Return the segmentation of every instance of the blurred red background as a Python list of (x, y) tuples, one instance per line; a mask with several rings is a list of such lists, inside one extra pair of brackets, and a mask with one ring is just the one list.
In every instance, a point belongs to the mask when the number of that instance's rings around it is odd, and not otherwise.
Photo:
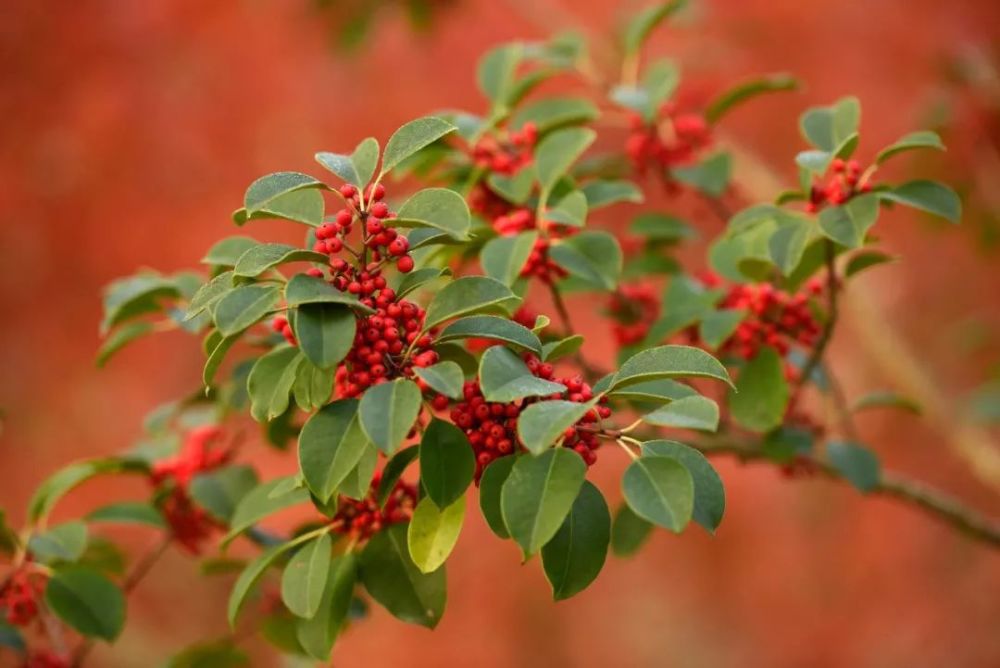
[[(137, 439), (145, 412), (193, 386), (202, 366), (197, 342), (180, 334), (139, 342), (100, 372), (94, 368), (102, 285), (146, 265), (169, 271), (192, 266), (213, 240), (232, 232), (229, 216), (256, 175), (288, 168), (315, 172), (315, 150), (344, 150), (371, 133), (383, 139), (404, 120), (442, 107), (481, 109), (473, 81), (476, 57), (488, 46), (515, 37), (540, 37), (551, 7), (569, 8), (586, 25), (603, 29), (633, 3), (456, 0), (437, 16), (431, 33), (415, 35), (392, 7), (380, 13), (367, 43), (351, 54), (332, 48), (337, 10), (319, 10), (308, 0), (217, 2), (174, 0), (53, 2), (21, 0), (0, 4), (0, 211), (0, 295), (7, 317), (0, 331), (0, 409), (0, 505), (19, 518), (34, 485), (68, 459), (118, 451)], [(678, 537), (659, 531), (644, 552), (631, 561), (611, 560), (595, 586), (568, 602), (553, 604), (537, 563), (520, 566), (516, 549), (494, 539), (474, 512), (449, 567), (450, 607), (436, 633), (404, 626), (380, 611), (348, 632), (335, 652), (338, 665), (617, 666), (1000, 666), (1000, 561), (997, 553), (890, 499), (865, 499), (846, 486), (820, 481), (787, 482), (770, 468), (719, 461), (728, 494), (727, 518), (715, 539), (695, 530)], [(757, 101), (726, 121), (726, 131), (792, 178), (792, 158), (800, 146), (795, 121), (803, 107), (856, 93), (864, 104), (865, 155), (926, 121), (936, 99), (948, 93), (959, 116), (946, 140), (954, 146), (946, 179), (968, 178), (964, 156), (982, 141), (982, 120), (961, 93), (949, 93), (941, 73), (946, 60), (1000, 40), (1000, 4), (992, 0), (885, 0), (881, 2), (782, 0), (702, 1), (694, 23), (657, 34), (653, 49), (682, 57), (687, 75), (710, 86), (753, 73), (791, 71), (808, 83), (804, 92)], [(882, 229), (885, 244), (904, 260), (860, 280), (936, 376), (949, 402), (982, 381), (999, 354), (1000, 279), (995, 256), (981, 249), (978, 223), (943, 230), (897, 212)], [(143, 666), (161, 663), (174, 648), (223, 630), (228, 581), (199, 579), (195, 562), (173, 552), (132, 598), (130, 624), (115, 649), (95, 652), (93, 666)], [(1000, 514), (1000, 496), (950, 452), (940, 432), (918, 418), (877, 413), (863, 419), (864, 431), (887, 465), (930, 481), (989, 513)], [(862, 355), (849, 322), (833, 348), (854, 395), (891, 383)], [(587, 300), (571, 300), (581, 329), (598, 332), (587, 353), (609, 360), (610, 337)], [(596, 474), (612, 498), (621, 463), (608, 456)], [(82, 508), (110, 494), (107, 485), (91, 485), (74, 497)], [(266, 648), (253, 645), (254, 665), (279, 665)], [(265, 476), (295, 464), (274, 458)], [(141, 546), (140, 532), (125, 538)]]

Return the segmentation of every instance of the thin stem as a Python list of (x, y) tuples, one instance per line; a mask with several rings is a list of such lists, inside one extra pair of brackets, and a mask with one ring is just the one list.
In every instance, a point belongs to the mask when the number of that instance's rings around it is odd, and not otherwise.
[(629, 455), (631, 459), (636, 460), (638, 459), (638, 455), (621, 439), (616, 439), (616, 443)]
[[(549, 283), (549, 289), (554, 306), (559, 317), (566, 336), (570, 336), (574, 334), (574, 329), (566, 306), (561, 293), (555, 283)], [(600, 371), (591, 366), (584, 358), (581, 351), (577, 350), (573, 357), (574, 361), (580, 368), (589, 382), (593, 382), (602, 376)]]
[(835, 263), (835, 249), (832, 241), (826, 240), (824, 244), (825, 260), (827, 275), (827, 316), (819, 339), (806, 363), (803, 367), (797, 382), (793, 396), (797, 396), (803, 385), (807, 382), (818, 367), (829, 344), (834, 330), (838, 320), (837, 279)]

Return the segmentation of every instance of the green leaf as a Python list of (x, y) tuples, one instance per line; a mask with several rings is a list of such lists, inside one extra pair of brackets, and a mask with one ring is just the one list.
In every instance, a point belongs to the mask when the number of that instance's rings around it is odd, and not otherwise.
[(647, 212), (635, 217), (629, 228), (630, 233), (645, 237), (651, 241), (667, 243), (673, 243), (694, 238), (696, 234), (692, 227), (676, 216), (654, 212)]
[(85, 516), (87, 522), (101, 522), (135, 524), (147, 525), (159, 528), (165, 528), (166, 524), (161, 514), (152, 506), (148, 503), (142, 502), (130, 502), (126, 501), (110, 504), (97, 509)]
[(710, 349), (716, 349), (729, 339), (746, 316), (746, 312), (741, 309), (724, 309), (708, 312), (699, 322), (699, 337)]
[(434, 572), (444, 564), (456, 544), (464, 519), (466, 504), (465, 497), (460, 497), (447, 507), (439, 508), (430, 497), (425, 497), (418, 504), (410, 521), (407, 534), (408, 549), (413, 561), (421, 572), (425, 574)]
[(74, 562), (80, 558), (86, 549), (88, 537), (88, 529), (84, 522), (76, 520), (57, 525), (45, 532), (31, 536), (28, 544), (28, 548), (33, 557), (45, 563), (50, 563), (54, 561)]
[(638, 13), (631, 19), (626, 27), (624, 35), (624, 50), (627, 55), (632, 55), (638, 52), (654, 29), (666, 19), (685, 7), (687, 0), (671, 0), (664, 2), (659, 2)]
[(719, 407), (712, 399), (699, 395), (695, 395), (675, 400), (641, 417), (642, 421), (650, 425), (707, 431), (712, 432), (717, 431), (719, 420)]
[(502, 488), (501, 495), (501, 509), (504, 522), (514, 540), (520, 545), (525, 556), (534, 554), (553, 538), (570, 510), (583, 484), (587, 466), (575, 451), (562, 448), (548, 449), (538, 456), (523, 456), (518, 458)]
[(513, 90), (516, 77), (516, 70), (523, 57), (524, 47), (520, 42), (502, 45), (487, 52), (481, 57), (477, 66), (477, 84), (480, 91), (496, 106), (505, 107)]
[(609, 388), (612, 391), (640, 382), (665, 378), (690, 377), (704, 377), (719, 380), (733, 386), (730, 378), (724, 366), (711, 355), (698, 348), (678, 345), (667, 345), (644, 350), (626, 360), (615, 376)]
[(708, 104), (705, 111), (705, 119), (712, 124), (717, 123), (724, 115), (740, 104), (760, 95), (773, 92), (796, 90), (799, 86), (798, 80), (787, 74), (773, 74), (740, 83), (719, 95)]
[(241, 498), (234, 511), (230, 525), (230, 529), (222, 541), (224, 545), (257, 522), (266, 517), (289, 507), (308, 502), (310, 497), (308, 490), (302, 487), (296, 487), (288, 488), (289, 475), (263, 483), (247, 493)]
[(531, 453), (538, 455), (554, 444), (562, 437), (565, 430), (576, 423), (593, 408), (595, 402), (580, 403), (562, 400), (549, 400), (532, 404), (522, 411), (518, 418), (517, 425), (518, 438)]
[(800, 264), (807, 244), (812, 238), (812, 227), (809, 220), (788, 214), (782, 214), (777, 219), (779, 225), (769, 239), (768, 246), (770, 258), (786, 277), (791, 275)]
[(507, 480), (518, 457), (513, 455), (497, 458), (484, 469), (479, 482), (479, 501), (481, 511), (493, 533), (502, 539), (508, 539), (510, 535), (503, 518), (501, 502), (503, 484)]
[(296, 307), (311, 304), (343, 304), (363, 313), (374, 313), (374, 310), (360, 303), (357, 298), (348, 293), (338, 290), (325, 280), (305, 274), (297, 274), (288, 281), (285, 287), (285, 299), (289, 307)]
[(479, 376), (483, 396), (488, 402), (508, 403), (527, 397), (543, 396), (565, 392), (566, 386), (539, 378), (533, 374), (521, 358), (503, 346), (492, 346), (483, 353), (480, 363)]
[(521, 106), (511, 119), (510, 123), (511, 127), (519, 128), (529, 122), (534, 123), (539, 133), (545, 133), (555, 128), (573, 124), (581, 124), (596, 120), (600, 115), (596, 106), (588, 100), (581, 98), (559, 97), (547, 97)]
[(191, 481), (188, 491), (195, 502), (218, 520), (229, 523), (242, 499), (259, 484), (256, 472), (251, 466), (228, 466), (216, 470), (195, 475)]
[(871, 194), (866, 194), (853, 198), (842, 205), (825, 208), (821, 211), (818, 218), (820, 230), (828, 238), (849, 248), (856, 248), (863, 245), (866, 233), (876, 222), (879, 212), (879, 195)]
[(467, 240), (471, 221), (469, 209), (463, 197), (454, 191), (444, 188), (426, 188), (415, 193), (398, 209), (397, 216), (391, 222), (393, 227), (427, 227), (439, 230), (458, 240)]
[(256, 277), (276, 266), (293, 262), (305, 261), (325, 264), (329, 262), (329, 257), (321, 253), (292, 246), (287, 244), (274, 243), (258, 244), (247, 250), (238, 260), (233, 271), (233, 275), (239, 277)]
[(707, 158), (698, 164), (690, 167), (676, 167), (671, 170), (671, 176), (676, 180), (713, 197), (719, 197), (725, 193), (731, 179), (732, 166), (731, 156), (727, 153), (719, 153)]
[(137, 275), (117, 280), (108, 285), (104, 292), (103, 302), (104, 316), (101, 325), (102, 334), (107, 333), (112, 327), (135, 317), (160, 310), (162, 301), (181, 297), (180, 291), (174, 282), (157, 274), (143, 273)]
[(457, 317), (490, 311), (503, 310), (503, 306), (516, 299), (516, 295), (504, 284), (494, 279), (483, 276), (465, 276), (451, 282), (446, 285), (436, 294), (427, 307), (424, 326), (425, 330)]
[(849, 260), (845, 269), (845, 276), (849, 278), (872, 267), (882, 264), (896, 261), (896, 257), (887, 254), (879, 251), (863, 251), (856, 254)]
[(893, 156), (900, 153), (913, 150), (928, 148), (944, 151), (945, 147), (937, 133), (930, 131), (918, 131), (907, 134), (878, 153), (875, 160), (876, 164), (880, 165)]
[(228, 351), (236, 342), (239, 338), (239, 334), (229, 336), (219, 339), (217, 344), (213, 346), (209, 354), (204, 367), (202, 376), (203, 384), (207, 387), (211, 386), (214, 380), (215, 375), (222, 363)]
[(220, 333), (227, 337), (239, 333), (258, 322), (274, 309), (281, 297), (281, 288), (275, 285), (261, 285), (240, 286), (227, 293), (218, 301), (213, 314), (214, 321)]
[(227, 607), (227, 618), (231, 628), (235, 628), (236, 621), (245, 603), (247, 597), (267, 570), (282, 554), (296, 546), (311, 539), (310, 534), (304, 534), (293, 540), (267, 548), (258, 557), (251, 561), (239, 576), (234, 584), (229, 597)]
[(917, 402), (910, 398), (893, 391), (878, 391), (869, 393), (861, 397), (855, 402), (851, 408), (851, 412), (857, 412), (874, 408), (894, 408), (906, 411), (919, 416), (923, 411)]
[(588, 208), (588, 202), (585, 194), (579, 190), (574, 190), (564, 196), (552, 207), (545, 212), (545, 218), (551, 222), (574, 227), (583, 227), (586, 223)]
[(124, 625), (126, 604), (124, 595), (116, 585), (98, 572), (80, 567), (59, 570), (49, 579), (45, 589), (45, 601), (48, 608), (66, 624), (84, 636), (97, 638), (110, 642), (116, 640)]
[(472, 482), (476, 466), (475, 455), (464, 432), (451, 423), (434, 417), (423, 434), (419, 449), (422, 488), (440, 509), (447, 508), (463, 495)]
[(626, 502), (637, 516), (679, 534), (692, 518), (694, 502), (694, 483), (691, 475), (685, 466), (674, 458), (658, 456), (642, 456), (630, 464), (623, 475), (622, 487)]
[(411, 121), (398, 129), (387, 142), (383, 156), (381, 174), (387, 173), (402, 161), (443, 136), (457, 129), (454, 125), (440, 118), (429, 116)]
[(487, 315), (466, 316), (449, 324), (437, 337), (436, 342), (441, 343), (454, 340), (472, 338), (484, 338), (516, 345), (540, 355), (543, 347), (536, 334), (522, 325), (507, 318)]
[(524, 168), (509, 176), (493, 172), (489, 173), (486, 179), (489, 188), (501, 197), (511, 203), (520, 205), (526, 203), (534, 187), (535, 173), (534, 168)]
[(226, 294), (233, 289), (233, 271), (224, 271), (200, 287), (190, 301), (184, 316), (185, 321), (192, 319), (206, 309), (210, 309)]
[(251, 413), (254, 419), (260, 422), (272, 420), (285, 412), (289, 405), (289, 397), (300, 360), (300, 354), (297, 348), (289, 346), (283, 346), (270, 351), (258, 359), (251, 370), (247, 380), (247, 389), (251, 402)]
[(299, 307), (292, 321), (295, 335), (299, 348), (308, 360), (321, 369), (333, 369), (346, 357), (354, 342), (357, 324), (356, 315), (348, 308), (334, 304), (310, 304)]
[(419, 446), (411, 446), (397, 452), (390, 458), (383, 469), (376, 492), (376, 500), (380, 508), (385, 506), (387, 500), (408, 466), (419, 456)]
[(58, 501), (66, 494), (80, 484), (98, 475), (123, 473), (127, 472), (148, 473), (149, 467), (143, 461), (121, 457), (108, 457), (79, 462), (68, 465), (48, 478), (37, 488), (28, 505), (28, 521), (37, 524), (47, 516)]
[(725, 491), (721, 478), (702, 453), (695, 449), (682, 443), (666, 440), (656, 440), (643, 443), (642, 450), (644, 455), (671, 457), (685, 466), (690, 474), (694, 484), (694, 502), (692, 518), (713, 535), (722, 520), (725, 509)]
[(617, 557), (629, 557), (638, 551), (650, 536), (653, 527), (651, 523), (635, 514), (626, 503), (621, 503), (615, 515), (611, 530), (611, 550)]
[(343, 180), (360, 188), (368, 184), (374, 174), (377, 165), (379, 153), (379, 144), (375, 138), (370, 137), (361, 141), (350, 156), (326, 152), (315, 153), (315, 158), (317, 162)]
[(811, 144), (823, 151), (834, 153), (841, 147), (842, 143), (858, 130), (860, 119), (860, 104), (857, 98), (851, 97), (845, 97), (829, 107), (819, 107), (810, 109), (801, 116), (799, 123), (801, 133)]
[(963, 211), (961, 201), (952, 189), (940, 183), (926, 180), (913, 180), (886, 191), (882, 191), (872, 196), (930, 213), (954, 223), (959, 223)]
[(313, 617), (318, 612), (325, 590), (330, 569), (332, 546), (332, 539), (328, 533), (324, 533), (306, 543), (290, 558), (283, 572), (281, 583), (281, 597), (286, 607), (296, 616), (308, 619)]
[(641, 190), (633, 182), (622, 180), (608, 180), (596, 179), (586, 183), (580, 188), (587, 200), (588, 208), (592, 210), (622, 202), (641, 203), (645, 200)]
[(464, 375), (460, 366), (455, 362), (447, 360), (428, 367), (415, 367), (413, 372), (433, 390), (452, 399), (458, 399), (462, 397), (464, 382)]
[(370, 387), (361, 398), (359, 409), (361, 426), (370, 441), (386, 454), (392, 454), (404, 441), (413, 426), (419, 413), (421, 404), (421, 392), (415, 383), (406, 379), (397, 379), (392, 381)]
[(247, 236), (237, 235), (225, 238), (215, 243), (201, 260), (202, 264), (225, 267), (234, 267), (237, 261), (245, 252), (259, 243), (256, 239)]
[(486, 275), (499, 281), (505, 285), (511, 286), (518, 280), (538, 238), (538, 231), (528, 231), (512, 236), (502, 236), (491, 239), (483, 247), (480, 253), (480, 262)]
[(655, 380), (636, 383), (610, 392), (609, 396), (635, 402), (650, 402), (662, 404), (698, 395), (697, 391), (691, 387), (679, 382), (664, 378)]
[(357, 558), (353, 552), (347, 552), (331, 561), (322, 598), (317, 612), (311, 619), (298, 621), (296, 636), (301, 646), (310, 657), (321, 661), (328, 661), (331, 650), (336, 639), (345, 623), (357, 580)]
[(640, 114), (645, 122), (651, 124), (655, 122), (658, 111), (666, 100), (674, 94), (680, 82), (680, 69), (675, 61), (668, 59), (659, 59), (647, 67), (641, 85), (618, 85), (611, 90), (610, 96), (613, 101)]
[(585, 340), (582, 335), (573, 335), (556, 341), (549, 342), (543, 345), (540, 356), (542, 360), (548, 362), (555, 361), (574, 354), (579, 350)]
[(572, 275), (577, 277), (598, 289), (613, 290), (620, 280), (623, 264), (623, 256), (620, 245), (614, 236), (605, 231), (585, 231), (554, 242), (549, 249), (549, 256)]
[(827, 444), (826, 454), (831, 466), (861, 492), (870, 492), (876, 489), (880, 484), (881, 472), (878, 458), (872, 451), (860, 445), (848, 442), (832, 441)]
[(535, 150), (535, 163), (539, 182), (543, 193), (548, 193), (559, 179), (566, 174), (570, 167), (595, 140), (596, 134), (593, 130), (582, 128), (570, 128), (552, 132), (539, 142)]
[(352, 499), (359, 500), (367, 498), (371, 489), (371, 484), (378, 461), (378, 450), (372, 442), (366, 440), (361, 457), (356, 467), (345, 479), (341, 484), (338, 493)]
[(542, 547), (541, 554), (545, 575), (552, 587), (554, 600), (562, 600), (572, 597), (590, 585), (597, 577), (604, 565), (610, 541), (611, 519), (607, 505), (598, 488), (588, 481), (584, 481), (569, 513), (552, 539)]
[(278, 217), (317, 226), (323, 223), (324, 207), (323, 197), (317, 190), (326, 186), (311, 176), (295, 172), (279, 172), (262, 177), (251, 184), (244, 197), (244, 208), (233, 215), (238, 225), (252, 219)]
[(312, 412), (326, 404), (329, 400), (333, 390), (335, 375), (335, 369), (320, 369), (307, 359), (303, 359), (298, 366), (292, 392), (296, 403), (301, 410), (308, 412)]
[(131, 342), (136, 340), (154, 331), (153, 323), (143, 322), (134, 322), (126, 324), (112, 333), (102, 344), (98, 352), (96, 363), (99, 368), (103, 367), (111, 358), (115, 354)]
[(411, 272), (402, 276), (396, 290), (397, 298), (401, 298), (417, 289), (425, 286), (429, 283), (439, 278), (446, 277), (451, 275), (451, 270), (447, 268), (443, 269), (435, 267), (425, 267)]
[(782, 424), (790, 394), (781, 357), (772, 347), (764, 346), (741, 370), (736, 383), (736, 392), (730, 394), (729, 406), (733, 419), (744, 428), (757, 432), (766, 432)]
[(360, 570), (361, 580), (369, 594), (394, 616), (405, 622), (417, 624), (429, 628), (435, 628), (443, 613), (446, 601), (446, 576), (443, 567), (429, 574), (422, 574), (410, 557), (407, 545), (407, 525), (396, 524), (376, 533), (365, 547), (360, 556)]
[(248, 656), (237, 648), (228, 640), (216, 641), (196, 644), (173, 656), (166, 665), (166, 668), (244, 668), (250, 665)]
[(298, 451), (299, 467), (310, 490), (322, 502), (328, 502), (346, 477), (354, 470), (365, 451), (368, 440), (362, 430), (358, 413), (358, 400), (346, 399), (331, 403), (309, 418), (304, 425), (300, 434)]

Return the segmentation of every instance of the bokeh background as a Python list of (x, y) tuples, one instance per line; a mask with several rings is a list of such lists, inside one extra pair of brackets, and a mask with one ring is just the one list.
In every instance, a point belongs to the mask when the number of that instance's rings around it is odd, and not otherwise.
[[(369, 133), (384, 138), (406, 119), (444, 107), (482, 109), (473, 82), (476, 57), (491, 44), (580, 25), (604, 31), (634, 4), (593, 0), (454, 0), (436, 5), (428, 27), (416, 32), (398, 4), (301, 0), (6, 0), (0, 4), (0, 290), (5, 319), (0, 329), (0, 505), (19, 518), (34, 485), (68, 459), (123, 450), (139, 436), (144, 413), (195, 384), (202, 366), (197, 342), (180, 334), (141, 341), (99, 372), (94, 366), (101, 286), (144, 265), (170, 271), (192, 266), (213, 240), (232, 232), (229, 217), (251, 179), (281, 169), (316, 170), (310, 158), (315, 150), (344, 150)], [(850, 488), (821, 480), (787, 481), (771, 468), (719, 460), (729, 499), (726, 520), (714, 539), (695, 529), (678, 538), (659, 531), (637, 559), (610, 561), (595, 586), (568, 602), (553, 604), (537, 562), (521, 566), (514, 546), (495, 541), (474, 511), (449, 566), (450, 606), (437, 632), (403, 626), (380, 611), (345, 634), (334, 657), (343, 666), (1000, 666), (1000, 554), (892, 500), (863, 498)], [(725, 132), (790, 179), (799, 141), (794, 123), (802, 108), (854, 92), (864, 102), (864, 158), (905, 132), (928, 124), (942, 129), (951, 148), (942, 165), (902, 159), (893, 176), (934, 172), (964, 193), (969, 214), (962, 228), (936, 226), (919, 217), (894, 212), (880, 228), (886, 247), (904, 259), (858, 280), (885, 322), (846, 322), (833, 350), (851, 395), (899, 383), (863, 341), (888, 324), (902, 333), (956, 421), (990, 417), (989, 384), (1000, 360), (1000, 276), (995, 241), (1000, 188), (1000, 4), (992, 0), (703, 0), (679, 27), (658, 32), (651, 49), (680, 57), (691, 83), (708, 90), (748, 74), (789, 70), (807, 82), (806, 90), (754, 102), (725, 121)], [(132, 597), (130, 623), (114, 651), (95, 651), (93, 666), (156, 666), (179, 646), (223, 630), (227, 579), (201, 580), (194, 561), (173, 552)], [(950, 431), (929, 420), (879, 412), (863, 418), (864, 434), (889, 467), (920, 477), (994, 516), (1000, 514), (999, 490), (954, 451)], [(570, 300), (581, 329), (596, 332), (587, 354), (609, 360), (611, 340), (592, 302)], [(141, 487), (100, 484), (83, 488), (64, 511), (76, 513), (113, 493), (146, 493)], [(608, 456), (596, 474), (612, 491), (621, 465)], [(255, 666), (281, 665), (265, 647), (249, 643)], [(721, 225), (692, 208), (696, 223), (709, 238)], [(270, 457), (265, 478), (295, 464)], [(138, 530), (123, 539), (140, 548), (145, 540)], [(978, 396), (975, 416), (959, 408)]]

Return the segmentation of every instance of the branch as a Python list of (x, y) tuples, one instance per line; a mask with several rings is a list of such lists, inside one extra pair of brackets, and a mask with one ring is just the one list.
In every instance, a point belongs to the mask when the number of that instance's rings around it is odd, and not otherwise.
[[(560, 318), (563, 329), (566, 336), (571, 336), (575, 333), (568, 310), (563, 300), (562, 295), (558, 287), (553, 283), (549, 283), (550, 294), (556, 311)], [(581, 351), (577, 350), (573, 357), (574, 361), (580, 368), (589, 383), (593, 383), (604, 375), (600, 370), (590, 365), (583, 356)]]
[[(1000, 524), (975, 510), (967, 507), (960, 501), (938, 490), (894, 472), (884, 471), (877, 486), (868, 492), (869, 495), (880, 495), (894, 498), (924, 511), (972, 538), (983, 542), (993, 547), (1000, 547)], [(733, 455), (744, 461), (765, 461), (773, 463), (760, 449), (751, 444), (742, 444), (732, 440), (711, 439), (690, 444), (707, 456), (716, 455)], [(834, 480), (845, 481), (844, 476), (826, 462), (809, 456), (806, 461), (827, 477)]]
[(824, 244), (825, 258), (825, 264), (827, 272), (827, 316), (819, 339), (806, 363), (802, 368), (793, 393), (793, 397), (797, 396), (805, 383), (807, 383), (821, 362), (824, 354), (830, 342), (838, 320), (837, 280), (835, 262), (835, 249), (832, 241), (826, 240)]

